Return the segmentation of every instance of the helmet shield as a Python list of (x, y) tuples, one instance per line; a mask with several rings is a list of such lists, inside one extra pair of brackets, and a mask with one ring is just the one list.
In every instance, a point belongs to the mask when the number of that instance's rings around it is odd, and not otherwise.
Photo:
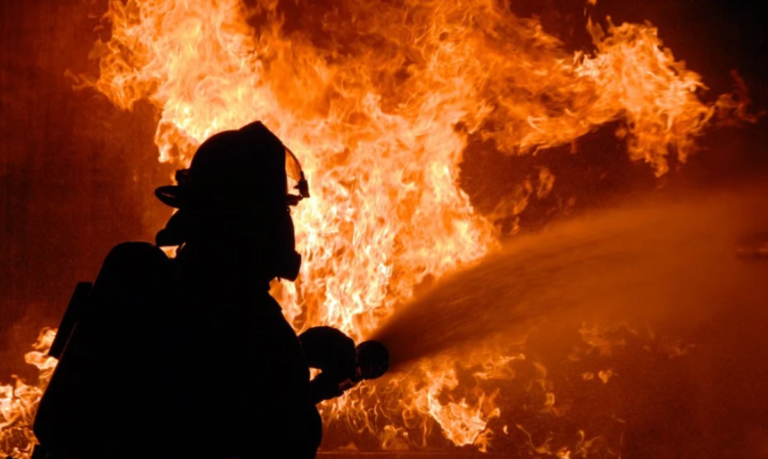
[[(308, 184), (300, 164), (298, 160), (291, 150), (285, 147), (285, 168), (287, 184), (286, 194), (288, 205), (294, 206), (303, 199), (309, 197)], [(298, 194), (292, 194), (290, 190), (296, 190)]]

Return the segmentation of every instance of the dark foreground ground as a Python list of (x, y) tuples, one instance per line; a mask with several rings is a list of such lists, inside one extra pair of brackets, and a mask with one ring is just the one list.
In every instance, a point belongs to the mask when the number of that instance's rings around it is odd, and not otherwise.
[(359, 458), (382, 459), (415, 459), (419, 458), (430, 459), (455, 459), (484, 458), (493, 459), (515, 457), (509, 454), (485, 454), (477, 452), (473, 453), (429, 452), (321, 452), (316, 456), (320, 459), (354, 459)]

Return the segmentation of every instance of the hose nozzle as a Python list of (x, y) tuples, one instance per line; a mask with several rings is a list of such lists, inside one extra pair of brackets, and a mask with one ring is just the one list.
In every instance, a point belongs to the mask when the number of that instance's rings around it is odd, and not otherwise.
[(389, 353), (385, 346), (380, 342), (376, 341), (364, 341), (356, 347), (357, 370), (356, 380), (371, 379), (375, 379), (380, 377), (385, 374), (389, 367)]

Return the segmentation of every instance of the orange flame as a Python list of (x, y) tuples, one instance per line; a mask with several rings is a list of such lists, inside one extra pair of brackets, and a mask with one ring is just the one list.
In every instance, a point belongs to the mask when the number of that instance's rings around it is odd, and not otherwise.
[(359, 339), (374, 327), (428, 274), (437, 276), (485, 255), (495, 244), (490, 225), (474, 212), (457, 182), (462, 152), (473, 132), (495, 140), (498, 148), (514, 154), (568, 143), (609, 121), (623, 119), (631, 157), (652, 163), (660, 175), (666, 171), (666, 157), (672, 149), (684, 161), (716, 109), (699, 101), (695, 92), (703, 86), (698, 75), (685, 69), (660, 42), (653, 27), (636, 25), (610, 26), (607, 33), (589, 23), (598, 53), (570, 55), (533, 20), (518, 19), (495, 1), (370, 3), (350, 1), (319, 18), (324, 40), (315, 39), (312, 32), (288, 32), (277, 3), (264, 1), (251, 11), (236, 0), (214, 1), (111, 1), (107, 17), (112, 23), (112, 39), (97, 46), (102, 72), (94, 85), (117, 105), (128, 110), (139, 100), (149, 100), (161, 113), (156, 138), (162, 161), (188, 161), (199, 143), (213, 133), (261, 119), (301, 157), (311, 179), (314, 197), (297, 210), (298, 234), (306, 264), (298, 287), (284, 287), (286, 312), (298, 327), (321, 322), (340, 327)]
[(27, 385), (18, 378), (14, 377), (16, 381), (14, 385), (0, 385), (0, 453), (13, 457), (28, 457), (37, 441), (31, 429), (38, 403), (54, 371), (57, 360), (46, 355), (55, 337), (56, 330), (46, 328), (41, 331), (36, 342), (33, 346), (34, 350), (25, 355), (26, 363), (36, 366), (40, 372), (38, 386)]
[[(492, 140), (500, 151), (515, 155), (567, 144), (609, 122), (619, 121), (631, 158), (651, 163), (658, 175), (666, 173), (669, 153), (684, 161), (695, 149), (695, 142), (721, 107), (731, 107), (724, 98), (719, 105), (703, 103), (696, 94), (704, 87), (698, 74), (686, 69), (659, 40), (656, 29), (648, 25), (610, 24), (606, 31), (589, 22), (595, 53), (569, 53), (533, 19), (519, 19), (497, 0), (363, 2), (347, 0), (323, 12), (313, 5), (301, 5), (313, 21), (307, 30), (298, 30), (276, 0), (259, 0), (253, 9), (236, 0), (111, 0), (106, 17), (113, 28), (109, 41), (97, 43), (93, 53), (100, 61), (100, 77), (87, 81), (123, 110), (148, 100), (160, 115), (155, 138), (161, 160), (187, 164), (199, 143), (215, 133), (260, 119), (298, 155), (308, 175), (313, 196), (295, 211), (297, 238), (305, 262), (297, 283), (273, 286), (289, 320), (297, 330), (320, 324), (333, 325), (360, 341), (407, 299), (427, 276), (438, 277), (481, 258), (498, 245), (491, 224), (474, 210), (457, 183), (462, 155), (471, 135)], [(420, 429), (425, 439), (430, 417), (438, 422), (446, 438), (458, 445), (487, 444), (487, 421), (498, 414), (491, 395), (483, 393), (473, 399), (443, 400), (438, 396), (458, 386), (455, 367), (445, 364), (375, 386), (364, 386), (324, 409), (327, 419), (343, 413), (350, 424), (373, 430), (372, 409), (383, 403), (382, 445), (391, 445), (403, 427)], [(545, 170), (539, 193), (548, 193), (555, 178)]]

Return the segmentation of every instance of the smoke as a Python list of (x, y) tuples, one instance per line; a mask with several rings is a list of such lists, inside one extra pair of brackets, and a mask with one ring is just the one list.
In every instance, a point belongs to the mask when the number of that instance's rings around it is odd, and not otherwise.
[(662, 203), (644, 202), (592, 213), (552, 227), (538, 234), (518, 238), (501, 251), (462, 271), (445, 278), (406, 305), (378, 330), (372, 338), (382, 341), (390, 349), (392, 370), (402, 369), (423, 358), (451, 354), (456, 355), (489, 346), (497, 347), (524, 340), (526, 333), (532, 326), (546, 323), (555, 338), (560, 326), (574, 327), (589, 317), (633, 323), (655, 322), (691, 330), (724, 308), (759, 308), (768, 303), (768, 262), (740, 257), (742, 246), (768, 230), (768, 194), (763, 187), (731, 192), (689, 194), (687, 198)]

